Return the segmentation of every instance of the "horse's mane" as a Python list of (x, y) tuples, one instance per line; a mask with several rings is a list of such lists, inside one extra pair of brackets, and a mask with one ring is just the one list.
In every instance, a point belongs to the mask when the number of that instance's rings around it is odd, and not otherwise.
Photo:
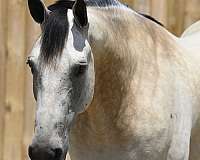
[(87, 5), (87, 6), (91, 6), (104, 7), (115, 6), (119, 6), (123, 5), (123, 4), (116, 0), (87, 0), (85, 1)]
[[(64, 0), (59, 0), (47, 8), (51, 11), (50, 14), (45, 20), (43, 27), (41, 39), (41, 53), (40, 55), (42, 59), (41, 63), (42, 62), (47, 63), (47, 64), (52, 62), (58, 56), (61, 54), (64, 48), (66, 39), (68, 34), (68, 27), (67, 10), (72, 8), (74, 4), (74, 1)], [(107, 8), (115, 6), (119, 7), (125, 7), (129, 8), (128, 6), (123, 4), (116, 0), (85, 0), (87, 6), (96, 7), (107, 7)], [(143, 16), (163, 26), (162, 24), (149, 15), (141, 14)]]
[(141, 13), (138, 13), (141, 15), (148, 19), (149, 19), (154, 22), (158, 24), (163, 27), (164, 27), (164, 25), (153, 17), (149, 15)]

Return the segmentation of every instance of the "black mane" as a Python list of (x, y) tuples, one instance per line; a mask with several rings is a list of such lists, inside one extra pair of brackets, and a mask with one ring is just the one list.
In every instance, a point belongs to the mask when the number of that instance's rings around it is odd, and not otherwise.
[(65, 45), (65, 41), (68, 34), (68, 25), (69, 27), (67, 16), (67, 11), (72, 7), (72, 3), (69, 3), (69, 1), (59, 1), (54, 4), (49, 6), (48, 8), (51, 12), (50, 13), (46, 18), (42, 28), (41, 45), (41, 54), (40, 54), (43, 61), (48, 64), (49, 63), (53, 61), (56, 57), (57, 56), (61, 54)]
[(164, 25), (153, 17), (152, 17), (149, 15), (141, 13), (138, 13), (141, 15), (148, 19), (149, 19), (154, 22), (158, 24), (163, 27), (164, 27)]

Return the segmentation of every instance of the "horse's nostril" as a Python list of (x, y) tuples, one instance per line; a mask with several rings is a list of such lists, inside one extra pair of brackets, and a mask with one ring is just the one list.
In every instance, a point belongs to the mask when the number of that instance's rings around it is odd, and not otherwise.
[(59, 160), (61, 158), (62, 154), (62, 149), (60, 148), (56, 148), (55, 150), (54, 148), (55, 158), (57, 160), (58, 159)]

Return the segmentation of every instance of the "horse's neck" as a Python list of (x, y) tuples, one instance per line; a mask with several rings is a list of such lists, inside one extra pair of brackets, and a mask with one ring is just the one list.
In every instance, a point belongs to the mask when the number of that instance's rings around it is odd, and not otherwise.
[[(130, 31), (124, 30), (128, 24), (122, 24), (123, 19), (116, 15), (109, 14), (109, 10), (105, 10), (103, 15), (101, 9), (93, 10), (88, 9), (89, 25), (89, 40), (91, 45), (95, 63), (95, 91), (93, 100), (87, 111), (78, 116), (72, 133), (71, 139), (72, 146), (78, 146), (82, 149), (87, 148), (88, 151), (99, 146), (97, 145), (103, 143), (109, 147), (114, 143), (118, 143), (118, 138), (123, 136), (116, 132), (118, 125), (120, 125), (120, 120), (119, 116), (125, 114), (124, 109), (127, 105), (127, 101), (123, 101), (128, 91), (130, 84), (130, 78), (134, 73), (134, 54), (131, 54), (128, 45), (129, 41), (132, 41), (128, 37)], [(121, 37), (122, 34), (125, 37)]]
[(137, 19), (136, 13), (135, 13), (131, 10), (127, 8), (118, 8), (114, 7), (112, 8), (89, 8), (88, 11), (89, 21), (90, 25), (89, 30), (89, 40), (95, 55), (103, 55), (98, 52), (103, 52), (102, 49), (106, 55), (108, 50), (114, 52), (113, 56), (115, 56), (120, 53), (125, 51), (123, 50), (126, 49), (130, 49), (129, 44), (130, 46), (130, 42), (133, 38), (133, 34), (134, 36), (137, 32), (137, 26), (135, 30), (134, 28), (134, 24), (139, 23)]
[[(89, 39), (95, 59), (96, 66), (107, 67), (109, 68), (117, 57), (118, 61), (114, 64), (118, 65), (118, 69), (121, 68), (126, 67), (126, 69), (131, 68), (136, 64), (142, 64), (139, 69), (144, 66), (144, 61), (151, 59), (154, 61), (157, 56), (157, 50), (163, 50), (161, 57), (168, 56), (175, 56), (173, 55), (169, 55), (169, 50), (173, 50), (177, 47), (175, 43), (175, 37), (170, 33), (165, 30), (160, 26), (151, 21), (144, 17), (139, 15), (131, 9), (125, 8), (116, 8), (114, 7), (109, 9), (105, 8), (89, 8), (88, 13), (90, 25), (89, 30)], [(120, 60), (124, 60), (126, 62), (127, 66), (120, 65)], [(148, 63), (147, 67), (151, 66)], [(103, 66), (104, 62), (106, 64)], [(110, 60), (110, 63), (107, 62)]]
[[(95, 65), (95, 77), (96, 81), (94, 99), (92, 104), (89, 108), (88, 113), (91, 112), (91, 116), (92, 115), (99, 114), (101, 118), (97, 119), (100, 120), (102, 124), (109, 123), (104, 120), (112, 120), (118, 113), (123, 107), (122, 100), (126, 93), (129, 87), (131, 78), (129, 78), (133, 76), (135, 69), (135, 58), (134, 49), (129, 45), (134, 43), (132, 40), (135, 31), (128, 25), (133, 26), (132, 22), (137, 21), (135, 16), (134, 18), (134, 12), (128, 11), (125, 12), (126, 9), (111, 8), (111, 9), (94, 9), (89, 10), (89, 20), (90, 24), (89, 33), (89, 39), (94, 57)], [(105, 114), (109, 113), (109, 117)], [(131, 22), (129, 18), (126, 17), (131, 17)]]
[[(77, 143), (94, 147), (92, 144), (97, 145), (103, 143), (107, 143), (108, 146), (118, 142), (119, 139), (124, 140), (119, 142), (123, 145), (129, 141), (126, 137), (129, 132), (127, 126), (134, 122), (135, 98), (139, 89), (141, 81), (147, 79), (150, 81), (156, 81), (158, 73), (156, 60), (156, 52), (153, 48), (160, 50), (162, 49), (153, 47), (155, 45), (161, 46), (162, 36), (167, 37), (160, 30), (157, 25), (154, 26), (156, 31), (151, 26), (151, 22), (144, 19), (135, 14), (134, 12), (130, 11), (125, 12), (124, 9), (119, 10), (99, 9), (88, 9), (88, 14), (90, 26), (89, 27), (89, 39), (94, 57), (95, 65), (95, 92), (93, 101), (86, 112), (78, 116), (74, 131), (75, 140)], [(157, 35), (160, 31), (161, 35)], [(89, 140), (85, 137), (90, 137)]]
[[(140, 16), (132, 10), (124, 8), (113, 8), (107, 9), (89, 9), (88, 15), (90, 24), (89, 31), (89, 39), (94, 57), (95, 63), (95, 76), (96, 80), (94, 100), (93, 104), (95, 103), (97, 104), (89, 108), (90, 109), (95, 111), (95, 109), (102, 111), (101, 110), (103, 106), (107, 110), (111, 110), (107, 113), (111, 114), (127, 108), (122, 105), (123, 97), (127, 95), (130, 90), (130, 85), (136, 80), (140, 77), (141, 71), (147, 72), (151, 70), (155, 69), (156, 62), (156, 49), (162, 49), (163, 45), (162, 46), (163, 37), (167, 39), (167, 35), (169, 38), (170, 36), (162, 30), (160, 26), (157, 25), (143, 17)], [(101, 107), (97, 106), (101, 103)], [(160, 47), (156, 47), (157, 44)]]

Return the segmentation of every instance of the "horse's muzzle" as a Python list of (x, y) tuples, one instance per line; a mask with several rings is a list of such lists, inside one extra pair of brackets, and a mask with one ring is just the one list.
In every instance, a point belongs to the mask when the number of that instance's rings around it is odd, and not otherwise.
[(61, 160), (61, 157), (63, 157), (63, 152), (62, 148), (53, 148), (46, 146), (42, 146), (42, 147), (38, 145), (30, 145), (28, 149), (28, 153), (31, 160)]

